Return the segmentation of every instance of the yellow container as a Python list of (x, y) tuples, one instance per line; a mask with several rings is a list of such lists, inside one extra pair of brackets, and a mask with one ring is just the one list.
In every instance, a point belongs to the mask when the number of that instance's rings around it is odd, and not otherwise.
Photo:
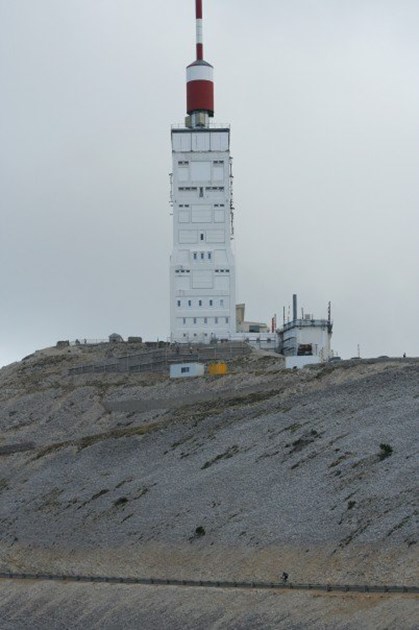
[(228, 367), (226, 363), (224, 362), (215, 362), (208, 365), (208, 374), (211, 376), (219, 376), (226, 375), (228, 372)]

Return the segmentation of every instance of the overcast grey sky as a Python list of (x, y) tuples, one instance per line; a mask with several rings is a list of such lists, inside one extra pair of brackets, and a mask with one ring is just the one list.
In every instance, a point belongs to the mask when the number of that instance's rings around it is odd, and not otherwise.
[[(237, 300), (246, 302), (248, 318), (267, 321), (298, 293), (300, 307), (324, 317), (331, 299), (335, 326), (333, 346), (344, 358), (355, 355), (359, 343), (362, 356), (419, 354), (419, 182), (419, 37), (419, 1), (407, 0), (204, 0), (205, 58), (215, 66), (216, 121), (231, 124), (236, 212)], [(110, 333), (165, 339), (169, 333), (169, 262), (171, 239), (168, 174), (171, 169), (170, 124), (183, 122), (185, 105), (185, 66), (194, 60), (194, 0), (0, 0), (0, 292), (0, 366), (62, 339), (105, 338)]]

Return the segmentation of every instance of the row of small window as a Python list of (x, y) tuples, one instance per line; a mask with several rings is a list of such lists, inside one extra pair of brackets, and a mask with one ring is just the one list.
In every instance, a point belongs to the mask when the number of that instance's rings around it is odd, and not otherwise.
[(189, 320), (189, 324), (193, 323), (193, 325), (202, 324), (215, 324), (217, 325), (223, 323), (228, 324), (229, 322), (229, 317), (217, 317), (211, 318), (206, 317), (202, 318), (183, 318), (183, 325), (187, 325), (188, 320)]
[[(189, 165), (189, 161), (178, 161), (178, 165), (181, 166), (187, 166)], [(215, 165), (220, 165), (224, 164), (224, 161), (222, 160), (214, 160), (213, 163)]]
[[(178, 208), (189, 208), (190, 206), (190, 204), (179, 204)], [(215, 209), (216, 208), (220, 208), (220, 207), (224, 208), (225, 206), (225, 204), (214, 204)]]
[[(192, 307), (193, 305), (193, 300), (189, 299), (184, 302), (183, 306), (185, 306)], [(204, 305), (204, 300), (200, 299), (196, 301), (198, 307), (203, 307)], [(209, 308), (214, 306), (214, 302), (213, 298), (208, 300), (208, 304)], [(224, 300), (222, 297), (219, 301), (219, 305), (220, 307), (224, 307)], [(182, 307), (182, 300), (177, 300), (177, 307)], [(194, 304), (195, 307), (197, 305), (195, 304)]]
[[(205, 190), (206, 191), (224, 191), (224, 187), (222, 186), (210, 186), (206, 187), (199, 187), (200, 193), (201, 197), (203, 194), (204, 188)], [(197, 191), (198, 187), (192, 187), (188, 186), (186, 187), (182, 186), (177, 189), (181, 192), (190, 191)]]
[[(181, 268), (183, 269), (176, 269), (175, 272), (176, 274), (183, 273), (190, 273), (190, 269), (185, 269)], [(228, 273), (231, 271), (228, 269), (215, 269), (215, 273)], [(198, 253), (194, 251), (193, 256), (194, 260), (198, 260)], [(204, 252), (200, 252), (200, 260), (205, 260)], [(211, 252), (207, 252), (207, 256), (208, 260), (212, 260), (212, 256)]]
[[(212, 260), (212, 252), (198, 252), (193, 252), (193, 260), (197, 261), (198, 260), (202, 260), (202, 262), (206, 258), (209, 260)], [(205, 257), (205, 253), (208, 255)]]

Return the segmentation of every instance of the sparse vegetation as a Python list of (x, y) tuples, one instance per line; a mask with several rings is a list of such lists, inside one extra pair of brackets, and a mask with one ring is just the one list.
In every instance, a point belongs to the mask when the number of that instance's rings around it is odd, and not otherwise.
[(38, 459), (59, 449), (73, 446), (81, 450), (102, 441), (109, 439), (116, 439), (138, 435), (144, 435), (164, 427), (168, 421), (161, 421), (152, 423), (144, 424), (140, 426), (117, 429), (114, 429), (104, 432), (83, 437), (79, 439), (54, 443), (44, 447), (40, 448), (35, 458)]
[(286, 444), (287, 447), (291, 447), (290, 454), (292, 453), (296, 453), (300, 451), (314, 441), (315, 437), (318, 437), (311, 434), (307, 436), (303, 436), (290, 444)]
[(396, 525), (388, 532), (387, 537), (391, 536), (393, 533), (400, 529), (405, 525), (408, 523), (411, 518), (411, 515), (407, 515)]
[(121, 487), (123, 485), (132, 481), (132, 479), (131, 477), (126, 479), (118, 483), (115, 487), (117, 489)]
[(195, 533), (197, 537), (201, 537), (205, 535), (206, 532), (205, 531), (204, 527), (200, 526), (198, 526), (195, 531)]
[(340, 464), (340, 463), (346, 459), (346, 455), (344, 454), (340, 456), (334, 461), (329, 465), (329, 468), (331, 468), (335, 467)]
[(383, 460), (392, 455), (393, 451), (393, 449), (390, 444), (385, 443), (381, 443), (380, 445), (379, 460)]
[(118, 507), (124, 505), (128, 502), (128, 498), (124, 496), (119, 498), (113, 503), (115, 507)]
[[(299, 429), (302, 425), (299, 423), (294, 423), (285, 428), (285, 430), (287, 430), (293, 433)], [(282, 410), (284, 414), (286, 411)], [(287, 412), (289, 410), (288, 408)]]
[(143, 488), (139, 488), (139, 491), (138, 494), (133, 498), (137, 499), (143, 496), (149, 492), (149, 488), (147, 487), (141, 487)]
[(109, 492), (109, 489), (104, 489), (93, 495), (91, 499), (92, 501), (95, 500), (100, 497)]
[(201, 466), (202, 471), (203, 470), (208, 468), (215, 463), (221, 460), (228, 459), (232, 457), (237, 453), (239, 452), (239, 447), (236, 445), (234, 445), (230, 447), (223, 453), (218, 455), (214, 458), (213, 459), (208, 461)]

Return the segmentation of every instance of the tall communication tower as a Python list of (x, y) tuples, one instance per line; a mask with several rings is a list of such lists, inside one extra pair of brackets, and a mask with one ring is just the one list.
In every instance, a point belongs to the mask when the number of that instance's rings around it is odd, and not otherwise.
[(209, 342), (214, 339), (229, 339), (236, 331), (235, 300), (235, 264), (231, 244), (233, 233), (232, 175), (230, 149), (230, 128), (210, 124), (210, 120), (214, 115), (214, 94), (213, 67), (204, 60), (202, 0), (196, 0), (196, 60), (187, 67), (187, 115), (184, 126), (172, 129), (171, 135), (173, 163), (171, 178), (171, 199), (173, 207), (173, 246), (170, 265), (170, 284), (171, 340), (179, 342)]

